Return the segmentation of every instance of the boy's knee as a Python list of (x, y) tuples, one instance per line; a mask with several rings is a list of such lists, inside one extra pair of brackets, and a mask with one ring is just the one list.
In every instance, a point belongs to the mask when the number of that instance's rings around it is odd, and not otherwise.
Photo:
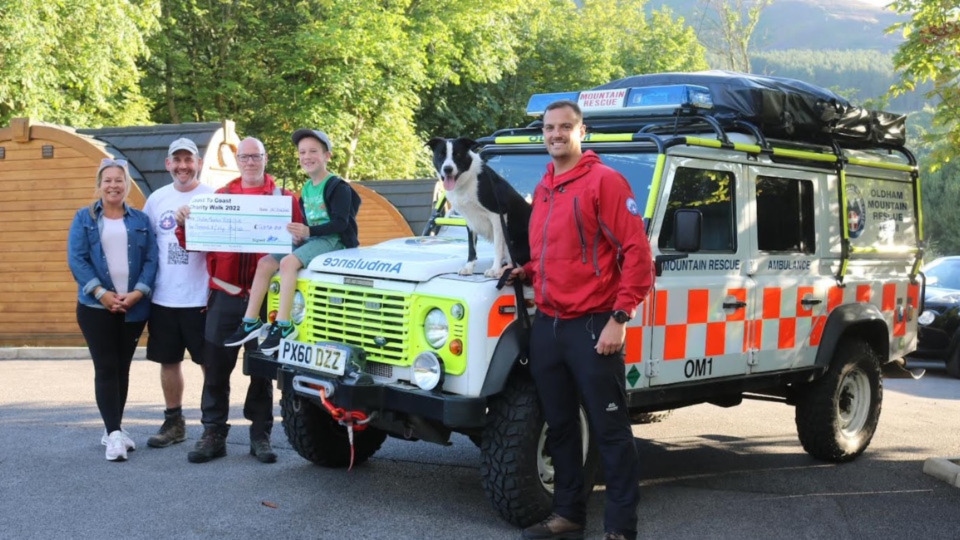
[(303, 267), (302, 263), (297, 256), (291, 253), (282, 258), (280, 262), (280, 270), (291, 270), (296, 271)]

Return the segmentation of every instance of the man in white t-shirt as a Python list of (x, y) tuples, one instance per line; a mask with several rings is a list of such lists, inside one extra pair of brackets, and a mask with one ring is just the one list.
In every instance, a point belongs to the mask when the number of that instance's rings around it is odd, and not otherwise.
[(203, 368), (204, 333), (209, 277), (204, 253), (187, 251), (181, 247), (175, 235), (177, 225), (175, 215), (178, 208), (188, 204), (193, 196), (215, 192), (212, 187), (201, 183), (199, 179), (202, 163), (196, 144), (189, 139), (180, 138), (170, 144), (164, 165), (174, 181), (150, 194), (144, 209), (154, 229), (159, 249), (159, 268), (153, 293), (148, 329), (147, 358), (160, 364), (160, 379), (165, 402), (164, 421), (157, 434), (148, 439), (148, 446), (162, 448), (186, 440), (185, 421), (181, 411), (184, 388), (182, 365), (185, 350), (190, 352), (191, 360)]

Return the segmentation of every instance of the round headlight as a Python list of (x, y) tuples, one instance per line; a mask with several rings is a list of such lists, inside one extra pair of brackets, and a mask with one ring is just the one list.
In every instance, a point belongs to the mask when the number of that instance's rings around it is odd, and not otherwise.
[(429, 391), (437, 387), (442, 380), (443, 374), (443, 367), (442, 362), (434, 353), (425, 352), (419, 354), (415, 359), (413, 366), (413, 380), (416, 385), (423, 390)]
[(458, 320), (462, 320), (465, 314), (465, 309), (463, 304), (457, 303), (452, 306), (450, 312), (454, 319)]
[(424, 336), (428, 344), (437, 350), (445, 344), (449, 333), (449, 326), (446, 315), (440, 309), (434, 308), (429, 311), (424, 322)]
[(280, 284), (278, 280), (272, 280), (269, 285), (269, 292), (273, 294), (279, 294), (280, 288)]
[(304, 295), (298, 290), (294, 294), (290, 316), (293, 323), (299, 325), (304, 321), (306, 312)]
[(936, 317), (936, 313), (931, 310), (925, 310), (918, 318), (918, 323), (925, 326), (933, 323)]

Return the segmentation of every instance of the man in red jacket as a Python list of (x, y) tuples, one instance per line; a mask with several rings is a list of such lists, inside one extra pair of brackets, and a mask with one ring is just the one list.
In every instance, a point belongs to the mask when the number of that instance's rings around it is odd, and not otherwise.
[[(244, 315), (258, 260), (265, 254), (259, 253), (208, 252), (206, 256), (210, 293), (207, 305), (204, 350), (204, 382), (201, 400), (201, 421), (204, 427), (203, 435), (188, 456), (189, 462), (200, 463), (227, 455), (225, 441), (230, 427), (228, 423), (230, 384), (230, 376), (236, 365), (240, 348), (223, 346), (224, 340), (233, 333), (237, 322)], [(262, 142), (254, 138), (246, 138), (239, 144), (237, 154), (241, 175), (218, 190), (217, 193), (244, 195), (281, 195), (290, 197), (293, 222), (304, 223), (304, 218), (296, 195), (287, 189), (279, 189), (271, 176), (265, 173), (267, 156)], [(277, 457), (269, 443), (273, 424), (273, 382), (268, 378), (251, 376), (244, 405), (244, 417), (250, 421), (250, 453), (263, 463), (274, 463)], [(189, 207), (182, 207), (177, 214), (178, 227), (176, 233), (181, 245), (185, 247), (184, 221), (189, 214)], [(255, 350), (258, 344), (254, 341), (244, 345), (248, 350)], [(296, 244), (303, 238), (294, 238)]]
[(512, 271), (511, 279), (532, 280), (537, 308), (531, 331), (529, 364), (548, 426), (547, 442), (555, 470), (555, 487), (552, 516), (522, 531), (525, 539), (583, 539), (587, 497), (593, 486), (585, 486), (579, 424), (579, 403), (575, 396), (580, 395), (591, 423), (591, 433), (598, 444), (606, 479), (605, 540), (636, 539), (636, 511), (639, 498), (639, 464), (629, 417), (625, 389), (624, 345), (627, 324), (652, 286), (654, 275), (651, 253), (638, 203), (624, 176), (604, 165), (593, 151), (581, 151), (581, 141), (586, 132), (579, 106), (572, 101), (558, 101), (548, 106), (543, 119), (544, 142), (552, 160), (533, 195), (530, 225), (531, 262)]

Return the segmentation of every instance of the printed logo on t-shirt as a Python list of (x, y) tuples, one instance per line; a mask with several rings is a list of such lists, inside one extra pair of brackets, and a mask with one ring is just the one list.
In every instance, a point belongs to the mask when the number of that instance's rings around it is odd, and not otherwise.
[(160, 217), (159, 222), (159, 227), (163, 230), (167, 231), (176, 228), (175, 211), (169, 210), (164, 212)]

